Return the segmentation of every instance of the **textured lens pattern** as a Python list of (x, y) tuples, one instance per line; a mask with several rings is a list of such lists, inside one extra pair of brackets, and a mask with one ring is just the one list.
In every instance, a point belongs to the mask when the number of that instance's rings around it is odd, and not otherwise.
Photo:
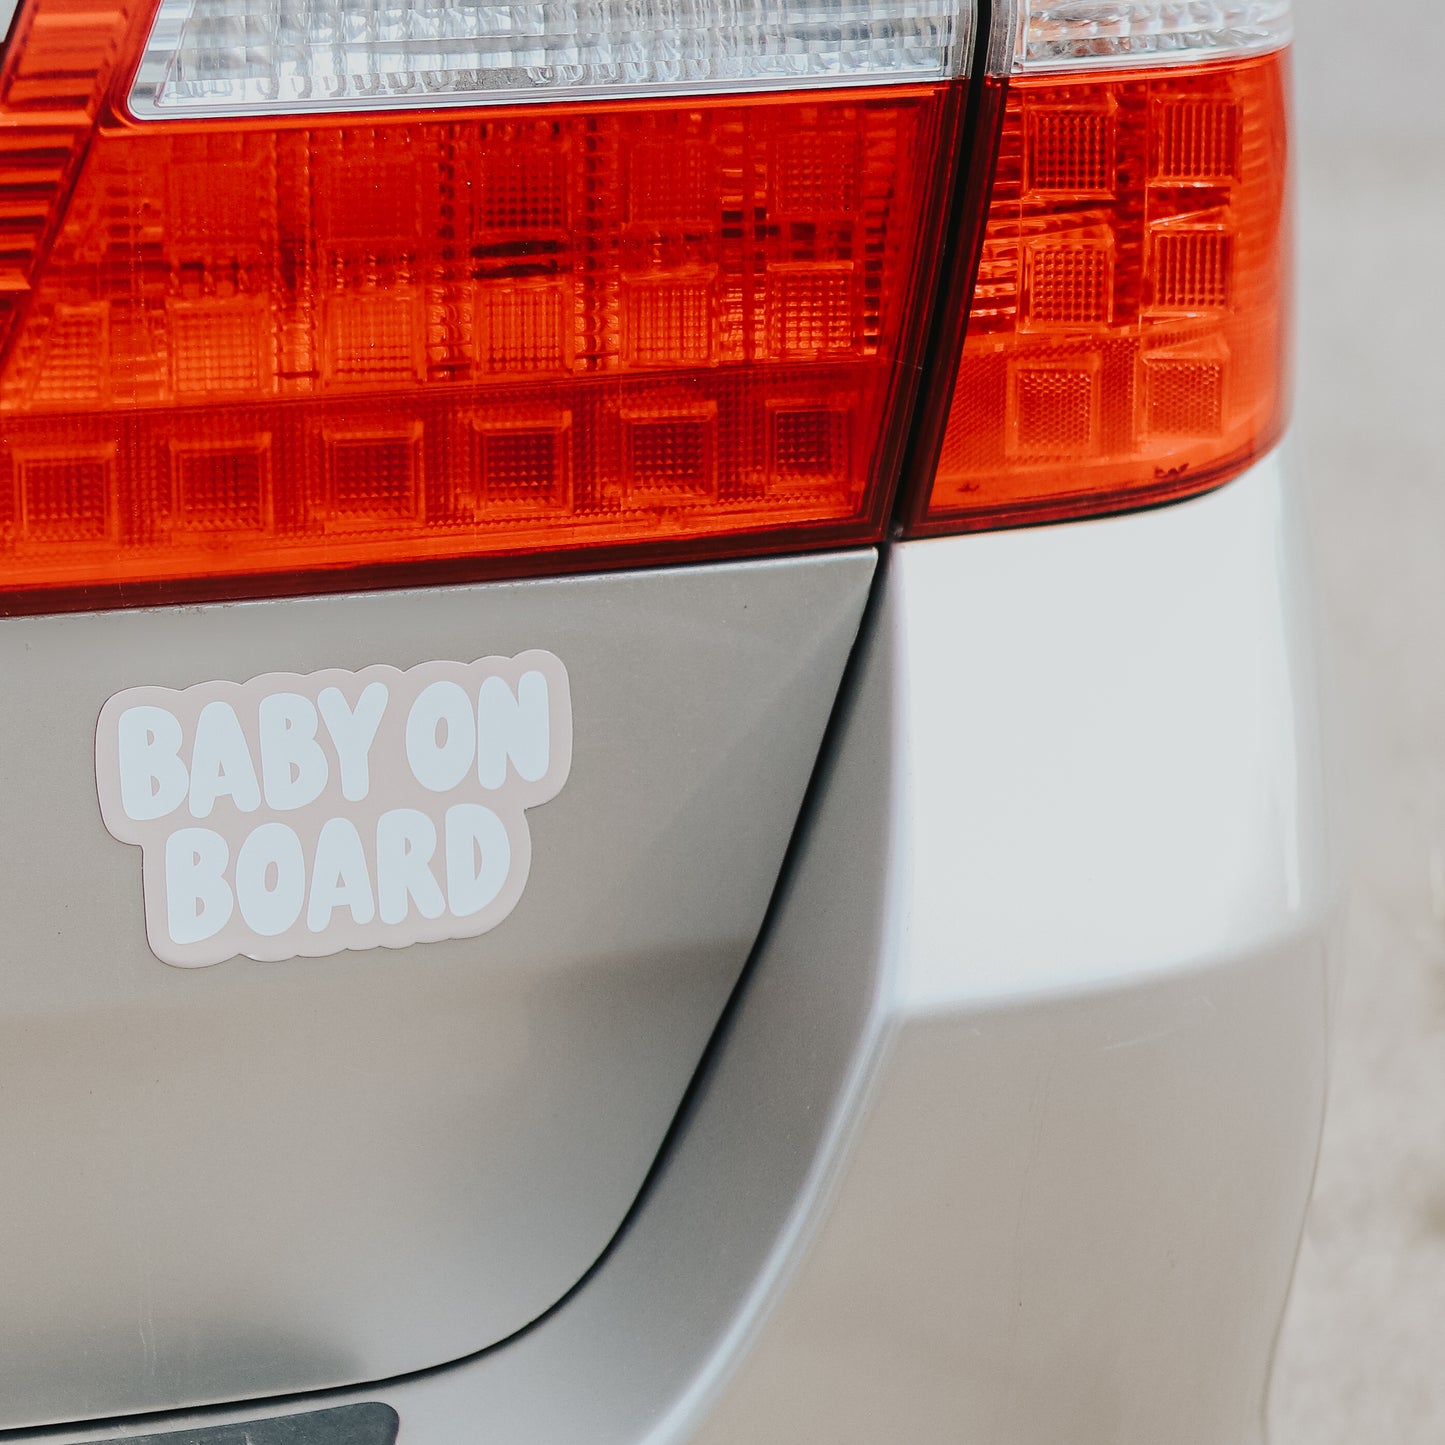
[(792, 99), (756, 98), (637, 109), (525, 108), (419, 119), (330, 119), (278, 128), (256, 121), (99, 130), (13, 328), (0, 378), (0, 538), (0, 585), (15, 588), (298, 572), (467, 558), (487, 572), (562, 567), (567, 549), (661, 547), (756, 551), (820, 540), (861, 540), (878, 532), (889, 410), (918, 328), (912, 318), (947, 90), (937, 86)]
[(253, 114), (596, 96), (612, 97), (938, 79), (958, 73), (969, 38), (958, 0), (803, 0), (785, 7), (774, 0), (529, 0), (495, 4), (432, 0), (162, 0), (130, 100), (136, 115)]
[(1022, 0), (1024, 10), (1015, 69), (1027, 72), (1053, 69), (1196, 61), (1218, 56), (1250, 54), (1279, 49), (1291, 38), (1290, 0)]
[(925, 522), (940, 530), (1104, 511), (1201, 490), (1258, 456), (1278, 437), (1287, 400), (1285, 298), (1288, 247), (1283, 57), (1279, 55), (1229, 64), (1100, 77), (1017, 79), (1011, 85), (967, 334)]

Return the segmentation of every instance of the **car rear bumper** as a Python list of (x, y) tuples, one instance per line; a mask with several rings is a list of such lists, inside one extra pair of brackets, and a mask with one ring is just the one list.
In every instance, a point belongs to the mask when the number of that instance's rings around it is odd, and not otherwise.
[(539, 1445), (943, 1442), (985, 1445), (1234, 1445), (1259, 1440), (1269, 1365), (1310, 1187), (1325, 1089), (1333, 890), (1307, 567), (1286, 458), (1277, 453), (1222, 490), (1172, 508), (1061, 527), (901, 544), (891, 550), (787, 874), (751, 967), (639, 1204), (608, 1255), (560, 1306), (516, 1338), (468, 1360), (375, 1387), (75, 1432), (74, 1438), (140, 1433), (379, 1399), (396, 1407), (403, 1445), (486, 1439)]

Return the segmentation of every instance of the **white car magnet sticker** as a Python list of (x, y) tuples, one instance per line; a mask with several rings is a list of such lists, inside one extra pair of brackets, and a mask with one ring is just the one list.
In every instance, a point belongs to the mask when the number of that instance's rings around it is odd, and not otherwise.
[(388, 666), (263, 675), (243, 684), (215, 680), (186, 688), (136, 687), (111, 696), (100, 712), (96, 741), (96, 775), (102, 818), (113, 837), (141, 848), (146, 929), (152, 950), (165, 962), (190, 968), (238, 956), (270, 960), (480, 935), (503, 921), (521, 898), (531, 863), (528, 810), (555, 797), (569, 775), (573, 719), (567, 670), (555, 655), (537, 650), (464, 664), (439, 660), (403, 671)]

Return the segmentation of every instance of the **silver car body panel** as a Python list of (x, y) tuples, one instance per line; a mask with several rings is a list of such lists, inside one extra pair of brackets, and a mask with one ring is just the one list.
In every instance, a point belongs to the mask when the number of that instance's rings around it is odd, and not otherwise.
[[(8, 826), (0, 832), (0, 873), (7, 887), (0, 1018), (0, 1425), (16, 1426), (329, 1386), (432, 1366), (490, 1345), (544, 1312), (594, 1263), (634, 1199), (753, 943), (777, 877), (868, 594), (876, 555), (855, 554), (449, 589), (8, 620), (0, 624), (0, 779)], [(557, 798), (529, 812), (533, 865), (520, 903), (501, 926), (479, 938), (263, 963), (240, 957), (205, 968), (171, 968), (147, 948), (139, 850), (111, 839), (101, 824), (93, 765), (98, 712), (111, 694), (140, 684), (182, 688), (201, 681), (512, 654), (549, 648), (570, 671), (574, 728), (572, 772)]]
[[(870, 1445), (898, 1439), (921, 1445), (1258, 1445), (1271, 1354), (1308, 1197), (1324, 1097), (1336, 870), (1329, 854), (1310, 586), (1288, 468), (1276, 453), (1220, 491), (1176, 506), (1109, 520), (894, 546), (791, 866), (735, 1008), (730, 1009), (676, 1133), (622, 1235), (591, 1277), (545, 1320), (501, 1348), (413, 1378), (253, 1408), (255, 1416), (370, 1398), (396, 1407), (406, 1445), (493, 1438), (514, 1445)], [(222, 1410), (131, 1424), (131, 1433), (245, 1418)], [(125, 1433), (114, 1426), (50, 1434), (55, 1443)]]

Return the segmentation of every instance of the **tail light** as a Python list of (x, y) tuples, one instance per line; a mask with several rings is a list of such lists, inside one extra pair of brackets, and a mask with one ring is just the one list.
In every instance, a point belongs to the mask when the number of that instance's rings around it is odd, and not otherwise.
[(972, 11), (955, 0), (888, 0), (845, 14), (826, 0), (787, 6), (535, 3), (212, 0), (24, 0), (0, 75), (0, 581), (11, 608), (308, 589), (385, 580), (507, 574), (870, 540), (881, 534), (923, 335), (936, 219), (953, 161)]
[[(1013, 524), (1147, 504), (1215, 485), (1272, 443), (1286, 397), (1285, 0), (999, 0), (975, 35), (974, 0), (800, 0), (797, 5), (562, 0), (481, 6), (351, 0), (23, 0), (0, 69), (0, 612), (499, 576), (879, 541), (892, 513), (914, 534)], [(976, 47), (989, 74), (964, 91)]]
[(1281, 431), (1287, 398), (1288, 213), (1286, 175), (1288, 0), (1021, 0), (1017, 26), (1003, 29), (1007, 92), (997, 97), (993, 171), (962, 351), (934, 356), (945, 381), (922, 419), (907, 521), (914, 533), (975, 529), (1109, 511), (1171, 499), (1218, 484), (1271, 446)]

